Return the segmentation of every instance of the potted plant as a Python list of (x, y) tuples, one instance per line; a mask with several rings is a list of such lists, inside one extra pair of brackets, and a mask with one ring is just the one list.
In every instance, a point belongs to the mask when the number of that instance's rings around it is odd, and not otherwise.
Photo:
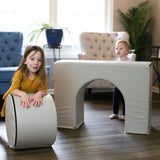
[(35, 38), (36, 39), (36, 43), (38, 39), (41, 34), (41, 33), (45, 32), (46, 36), (47, 44), (51, 46), (59, 46), (61, 43), (63, 35), (63, 30), (65, 30), (69, 33), (70, 33), (68, 29), (69, 28), (58, 28), (57, 25), (56, 25), (53, 23), (39, 22), (34, 25), (35, 29), (29, 33), (28, 37), (30, 37), (30, 40), (28, 41), (32, 42)]
[(143, 60), (147, 60), (149, 51), (151, 46), (152, 38), (150, 28), (151, 30), (151, 25), (152, 17), (149, 15), (150, 11), (149, 5), (149, 1), (148, 0), (143, 3), (140, 4), (136, 7), (129, 9), (127, 13), (123, 13), (119, 8), (118, 11), (120, 15), (120, 20), (122, 23), (125, 29), (129, 34), (130, 38), (131, 48), (135, 49), (136, 59), (141, 61)]

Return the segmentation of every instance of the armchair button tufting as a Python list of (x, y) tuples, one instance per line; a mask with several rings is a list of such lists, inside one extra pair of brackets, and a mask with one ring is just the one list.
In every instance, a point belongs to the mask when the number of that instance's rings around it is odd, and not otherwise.
[(14, 51), (14, 48), (11, 48), (10, 51)]
[(85, 40), (89, 41), (91, 39), (88, 38)]
[(19, 41), (16, 39), (13, 41), (16, 43)]
[(6, 60), (10, 60), (11, 59), (10, 56), (5, 57), (8, 59)]

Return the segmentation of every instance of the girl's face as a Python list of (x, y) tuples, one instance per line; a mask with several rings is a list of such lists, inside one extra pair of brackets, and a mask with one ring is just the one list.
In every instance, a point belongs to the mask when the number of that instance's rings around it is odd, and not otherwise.
[(27, 57), (25, 61), (25, 65), (26, 64), (30, 74), (36, 74), (39, 70), (41, 66), (42, 62), (41, 52), (39, 51), (34, 52), (36, 51), (32, 51)]
[(129, 54), (129, 49), (125, 46), (126, 45), (122, 43), (118, 43), (116, 47), (116, 53), (119, 57), (123, 57), (127, 56), (128, 52)]

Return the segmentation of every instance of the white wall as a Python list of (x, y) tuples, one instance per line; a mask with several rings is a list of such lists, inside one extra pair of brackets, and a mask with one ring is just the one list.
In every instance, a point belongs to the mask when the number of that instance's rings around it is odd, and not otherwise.
[(153, 17), (153, 24), (152, 31), (153, 41), (153, 45), (160, 46), (160, 0), (151, 0), (151, 2), (152, 12), (151, 10)]

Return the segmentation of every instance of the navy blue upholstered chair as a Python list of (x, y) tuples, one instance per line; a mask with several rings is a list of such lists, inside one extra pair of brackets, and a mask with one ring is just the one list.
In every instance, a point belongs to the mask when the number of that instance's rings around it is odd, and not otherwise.
[(11, 81), (14, 73), (17, 69), (20, 63), (22, 56), (21, 56), (23, 41), (23, 34), (20, 32), (0, 32), (0, 95), (2, 95), (8, 90), (11, 85)]

